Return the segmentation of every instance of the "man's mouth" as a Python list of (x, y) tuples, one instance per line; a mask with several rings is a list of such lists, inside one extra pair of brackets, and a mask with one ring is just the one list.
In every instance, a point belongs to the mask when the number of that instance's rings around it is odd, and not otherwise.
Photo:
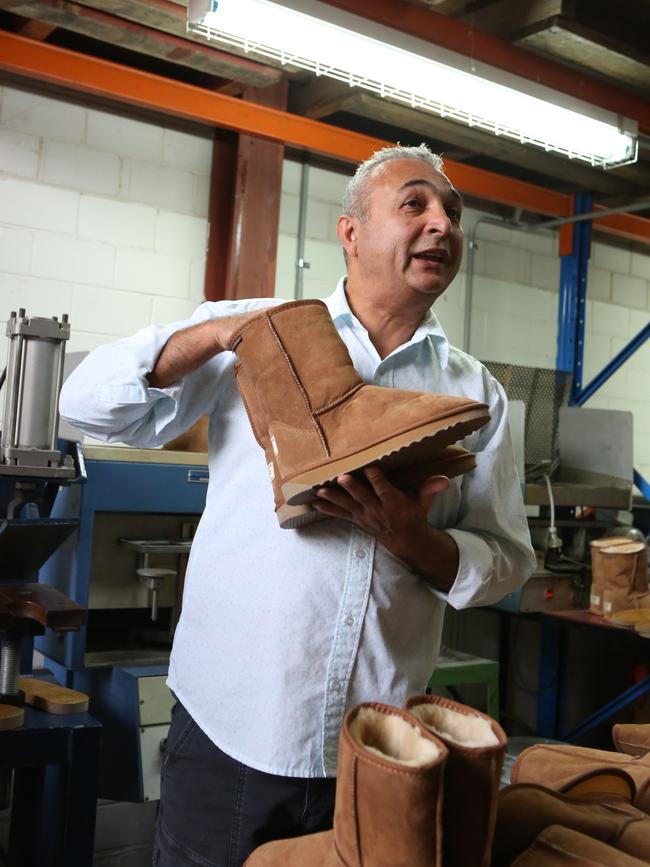
[(439, 263), (446, 263), (449, 258), (445, 250), (429, 250), (418, 252), (413, 254), (413, 258), (423, 261), (429, 261)]

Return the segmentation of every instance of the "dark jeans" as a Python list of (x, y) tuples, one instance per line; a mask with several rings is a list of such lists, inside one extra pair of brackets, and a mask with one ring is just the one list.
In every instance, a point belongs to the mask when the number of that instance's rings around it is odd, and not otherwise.
[(207, 738), (182, 705), (177, 702), (173, 710), (161, 777), (161, 794), (153, 859), (154, 867), (240, 867), (252, 850), (264, 842), (322, 831), (332, 827), (335, 790), (335, 779), (309, 779), (277, 776), (252, 769), (226, 755)]

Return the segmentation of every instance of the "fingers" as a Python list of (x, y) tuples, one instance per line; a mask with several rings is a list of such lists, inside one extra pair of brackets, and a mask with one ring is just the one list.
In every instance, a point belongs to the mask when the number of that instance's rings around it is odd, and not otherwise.
[(317, 488), (316, 493), (318, 498), (313, 504), (314, 508), (323, 513), (333, 517), (341, 517), (351, 521), (373, 535), (377, 535), (388, 531), (390, 522), (381, 502), (378, 498), (373, 489), (360, 480), (355, 478), (348, 474), (338, 476), (336, 485)]
[(417, 496), (418, 503), (428, 513), (435, 496), (447, 490), (450, 485), (450, 481), (448, 477), (444, 476), (434, 476), (425, 480), (420, 489)]

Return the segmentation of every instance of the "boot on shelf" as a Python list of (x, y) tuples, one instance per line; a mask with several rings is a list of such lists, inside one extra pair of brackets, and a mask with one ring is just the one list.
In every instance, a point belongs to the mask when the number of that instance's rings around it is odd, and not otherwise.
[(353, 708), (346, 717), (340, 741), (334, 823), (334, 830), (265, 844), (254, 851), (245, 862), (245, 867), (441, 867), (441, 803), (444, 768), (448, 752), (443, 743), (406, 712), (381, 703), (366, 703)]
[(465, 397), (453, 397), (366, 385), (355, 370), (346, 347), (335, 328), (325, 304), (318, 301), (298, 301), (261, 311), (233, 336), (231, 348), (239, 357), (249, 383), (254, 383), (258, 408), (258, 442), (268, 437), (279, 478), (279, 486), (286, 503), (294, 507), (315, 499), (314, 488), (374, 463), (387, 473), (438, 459), (442, 449), (483, 426), (489, 419), (488, 406)]
[(497, 798), (507, 739), (500, 725), (490, 717), (464, 705), (439, 696), (422, 694), (408, 698), (406, 709), (444, 743), (449, 752), (445, 775), (443, 805), (443, 862), (446, 867), (488, 867), (496, 818)]

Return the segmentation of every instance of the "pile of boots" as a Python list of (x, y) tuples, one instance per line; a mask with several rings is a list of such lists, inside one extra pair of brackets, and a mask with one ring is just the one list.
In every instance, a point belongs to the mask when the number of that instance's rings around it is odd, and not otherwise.
[(585, 867), (625, 867), (650, 863), (650, 725), (640, 726), (614, 726), (613, 739), (619, 752), (583, 748), (565, 744), (538, 744), (523, 751), (513, 766), (510, 785), (499, 792), (497, 818), (492, 855), (492, 867), (524, 864), (528, 867), (576, 864)]
[(342, 473), (353, 473), (371, 464), (377, 465), (395, 486), (406, 491), (416, 490), (431, 475), (454, 476), (475, 468), (475, 456), (455, 443), (489, 422), (488, 406), (468, 398), (439, 395), (366, 385), (357, 373), (324, 303), (312, 300), (292, 302), (262, 311), (251, 319), (233, 337), (230, 348), (239, 356), (234, 373), (256, 440), (264, 451), (274, 492), (276, 514), (282, 528), (297, 528), (321, 517), (310, 505), (318, 487), (334, 482)]
[(348, 713), (341, 733), (333, 830), (265, 844), (249, 855), (244, 867), (639, 867), (650, 863), (649, 776), (650, 772), (650, 726), (615, 726), (613, 735), (619, 754), (564, 745), (537, 745), (522, 752), (512, 770), (513, 784), (499, 790), (506, 738), (501, 726), (489, 717), (469, 707), (437, 696), (419, 695), (409, 699), (404, 710), (378, 703), (361, 704)]
[(443, 867), (488, 867), (496, 815), (497, 795), (506, 742), (505, 734), (496, 721), (464, 705), (435, 696), (423, 695), (409, 699), (406, 711), (378, 703), (366, 703), (353, 708), (346, 717), (340, 740), (335, 810), (333, 830), (292, 839), (268, 843), (253, 851), (244, 867)]

